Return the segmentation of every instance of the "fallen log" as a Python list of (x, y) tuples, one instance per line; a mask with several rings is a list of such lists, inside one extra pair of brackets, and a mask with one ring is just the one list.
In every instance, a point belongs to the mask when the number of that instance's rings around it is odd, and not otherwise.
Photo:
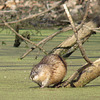
[(81, 72), (82, 73), (78, 75), (75, 80), (74, 80), (67, 85), (68, 84), (66, 84), (68, 80), (63, 83), (63, 86), (66, 87), (83, 87), (87, 84), (91, 82), (93, 80), (100, 76), (100, 58), (98, 59), (95, 61), (94, 61), (92, 65), (88, 65), (88, 63), (86, 66), (87, 68)]
[[(76, 50), (78, 46), (77, 45), (76, 39), (74, 34), (73, 36), (72, 34), (72, 36), (68, 38), (60, 44), (49, 53), (51, 53), (65, 56), (66, 54), (66, 57), (69, 57), (70, 55), (71, 54)], [(100, 16), (98, 16), (96, 17), (87, 23), (84, 24), (82, 28), (78, 31), (78, 37), (82, 42), (83, 44), (91, 35), (92, 34), (96, 33), (95, 32), (91, 30), (95, 28), (100, 27)]]

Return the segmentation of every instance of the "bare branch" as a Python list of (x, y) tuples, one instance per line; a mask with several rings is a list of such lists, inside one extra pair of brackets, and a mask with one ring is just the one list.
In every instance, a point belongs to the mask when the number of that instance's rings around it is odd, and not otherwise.
[(87, 56), (83, 47), (82, 48), (82, 44), (79, 38), (78, 37), (78, 32), (76, 28), (72, 18), (70, 14), (66, 5), (65, 3), (64, 5), (63, 5), (66, 13), (68, 17), (68, 19), (69, 19), (73, 29), (76, 39), (76, 41), (78, 45), (83, 58), (85, 59), (85, 61), (91, 64), (92, 64), (92, 63)]
[(0, 11), (0, 14), (13, 12), (16, 13), (18, 13), (18, 11), (14, 10), (3, 10), (5, 11)]
[(24, 40), (35, 46), (34, 48), (37, 48), (41, 50), (46, 54), (48, 53), (44, 50), (44, 49), (40, 47), (36, 44), (28, 39), (23, 37), (23, 36), (19, 34), (7, 23), (3, 20), (3, 21), (8, 28), (10, 29), (17, 35)]
[[(52, 34), (45, 38), (36, 45), (38, 46), (42, 44), (45, 44), (54, 37), (62, 32), (67, 31), (73, 29), (70, 27), (66, 27), (68, 28), (64, 28), (61, 30)], [(33, 47), (27, 51), (21, 58), (22, 59), (26, 56), (32, 51), (36, 48)]]
[(86, 5), (85, 13), (83, 19), (81, 23), (77, 29), (77, 31), (80, 30), (81, 27), (83, 26), (88, 15), (89, 8), (90, 2), (90, 0), (88, 0), (87, 4)]

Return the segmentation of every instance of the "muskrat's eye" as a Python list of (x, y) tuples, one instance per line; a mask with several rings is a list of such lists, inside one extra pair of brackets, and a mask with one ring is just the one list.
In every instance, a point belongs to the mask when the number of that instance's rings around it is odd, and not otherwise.
[(38, 74), (38, 73), (34, 71), (34, 73), (33, 71), (31, 75), (34, 76)]

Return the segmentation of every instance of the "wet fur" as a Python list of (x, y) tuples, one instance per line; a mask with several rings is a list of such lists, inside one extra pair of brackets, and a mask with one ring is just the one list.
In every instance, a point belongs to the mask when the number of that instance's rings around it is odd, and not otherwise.
[(40, 64), (35, 65), (32, 69), (30, 74), (30, 78), (41, 87), (43, 88), (44, 87), (49, 86), (53, 84), (55, 85), (56, 84), (60, 83), (62, 81), (66, 74), (67, 70), (67, 65), (63, 58), (62, 59), (59, 55), (51, 54), (52, 55), (48, 55), (43, 58), (39, 63)]

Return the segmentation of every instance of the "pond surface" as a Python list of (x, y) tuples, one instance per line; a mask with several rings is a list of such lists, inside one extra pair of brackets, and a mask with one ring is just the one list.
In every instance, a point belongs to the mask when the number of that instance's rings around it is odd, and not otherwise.
[[(11, 33), (12, 32), (8, 33), (5, 30), (4, 32), (0, 33), (0, 96), (1, 100), (40, 100), (38, 99), (45, 100), (57, 100), (55, 99), (62, 100), (100, 100), (100, 77), (96, 79), (90, 83), (86, 86), (82, 88), (61, 88), (57, 89), (53, 88), (47, 88), (41, 89), (34, 83), (29, 80), (29, 76), (32, 66), (36, 64), (41, 60), (44, 55), (44, 53), (38, 51), (40, 50), (36, 49), (27, 56), (22, 60), (18, 59), (33, 45), (28, 44), (29, 47), (26, 47), (26, 45), (24, 42), (17, 48), (13, 47), (15, 34)], [(86, 51), (86, 53), (91, 60), (94, 61), (99, 58), (100, 58), (100, 34), (98, 33), (95, 35), (91, 36), (91, 37), (84, 45), (84, 47)], [(79, 50), (76, 50), (68, 59), (67, 57), (66, 61), (68, 65), (68, 70), (67, 74), (65, 78), (66, 79), (80, 67), (84, 64), (85, 64), (85, 62), (81, 55)], [(66, 33), (62, 33), (47, 43), (44, 47), (48, 53), (54, 47), (56, 46), (70, 36), (71, 36), (72, 32), (68, 32)], [(42, 30), (42, 35), (40, 34), (32, 35), (31, 33), (31, 40), (32, 40), (36, 43), (37, 43), (45, 37), (57, 31), (58, 30)], [(38, 59), (35, 59), (35, 57), (39, 54)], [(25, 30), (21, 30), (22, 33)], [(4, 44), (1, 43), (4, 42)]]

